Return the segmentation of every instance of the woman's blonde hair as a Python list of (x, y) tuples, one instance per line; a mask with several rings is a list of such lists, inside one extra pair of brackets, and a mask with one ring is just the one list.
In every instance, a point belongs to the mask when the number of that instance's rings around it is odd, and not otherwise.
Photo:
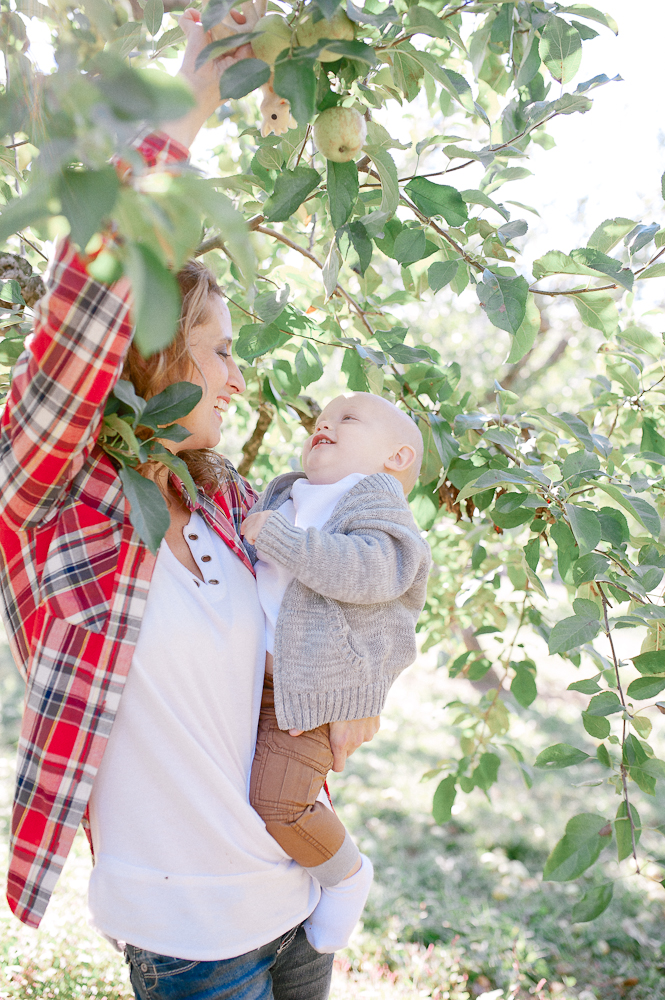
[[(189, 260), (176, 275), (182, 298), (181, 314), (175, 338), (167, 348), (145, 359), (134, 344), (130, 345), (121, 377), (130, 381), (138, 394), (147, 400), (175, 382), (189, 380), (193, 370), (199, 368), (190, 347), (192, 330), (198, 325), (205, 323), (209, 315), (209, 299), (212, 294), (223, 298), (223, 293), (211, 271), (199, 261)], [(209, 493), (214, 493), (228, 475), (222, 456), (211, 449), (197, 449), (178, 452), (178, 457), (184, 460), (197, 486)]]

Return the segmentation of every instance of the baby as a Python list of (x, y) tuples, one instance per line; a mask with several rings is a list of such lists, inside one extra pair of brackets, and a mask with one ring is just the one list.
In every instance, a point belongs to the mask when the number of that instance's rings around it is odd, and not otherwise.
[(329, 738), (329, 722), (378, 716), (394, 678), (416, 657), (415, 626), (425, 601), (430, 555), (405, 499), (418, 478), (424, 445), (416, 424), (393, 404), (378, 396), (360, 393), (335, 398), (321, 413), (314, 433), (305, 443), (302, 460), (304, 472), (283, 475), (272, 481), (243, 525), (245, 541), (255, 547), (258, 593), (266, 615), (267, 649), (266, 674), (250, 788), (250, 800), (281, 847), (318, 880), (322, 888), (321, 900), (304, 926), (310, 943), (319, 952), (331, 952), (345, 945), (363, 909), (372, 879), (372, 864), (358, 850), (334, 812), (317, 799), (333, 762)]

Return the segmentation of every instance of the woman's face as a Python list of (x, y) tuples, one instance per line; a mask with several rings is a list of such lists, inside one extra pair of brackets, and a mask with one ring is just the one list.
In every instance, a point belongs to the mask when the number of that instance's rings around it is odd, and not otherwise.
[(232, 329), (231, 318), (227, 305), (219, 295), (211, 294), (208, 300), (208, 316), (205, 322), (191, 329), (190, 350), (198, 365), (189, 375), (188, 380), (202, 388), (203, 396), (195, 408), (177, 422), (190, 431), (190, 437), (179, 443), (169, 443), (173, 451), (191, 449), (212, 448), (219, 444), (223, 414), (227, 411), (232, 395), (245, 391), (245, 382), (235, 361), (231, 356)]

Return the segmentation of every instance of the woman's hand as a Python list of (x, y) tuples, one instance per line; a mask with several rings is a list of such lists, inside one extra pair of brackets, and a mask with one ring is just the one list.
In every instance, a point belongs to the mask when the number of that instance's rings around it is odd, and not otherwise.
[[(203, 124), (214, 112), (221, 102), (219, 91), (219, 79), (224, 70), (235, 63), (252, 55), (251, 45), (245, 44), (232, 53), (208, 61), (197, 71), (196, 66), (196, 59), (204, 47), (212, 40), (209, 32), (205, 32), (202, 25), (200, 12), (190, 7), (180, 17), (179, 24), (185, 33), (187, 41), (182, 65), (177, 77), (189, 85), (196, 100), (196, 106), (181, 119), (165, 124), (161, 130), (186, 147), (190, 147)], [(231, 15), (241, 29), (245, 24), (246, 18), (240, 11), (232, 10)]]
[(256, 540), (262, 528), (270, 516), (271, 511), (264, 511), (248, 515), (244, 520), (241, 528), (241, 532), (245, 540), (252, 545), (256, 545)]
[[(343, 772), (347, 758), (364, 743), (372, 740), (380, 728), (380, 715), (356, 720), (330, 722), (330, 743), (333, 756), (333, 772)], [(289, 730), (290, 735), (296, 737), (302, 734), (303, 730)]]

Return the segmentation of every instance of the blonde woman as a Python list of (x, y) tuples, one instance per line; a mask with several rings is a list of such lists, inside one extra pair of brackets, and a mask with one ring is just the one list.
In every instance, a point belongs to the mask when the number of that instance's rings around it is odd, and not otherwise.
[[(145, 360), (132, 345), (131, 290), (125, 278), (108, 288), (91, 278), (81, 257), (66, 240), (57, 247), (29, 349), (19, 359), (2, 421), (0, 444), (0, 537), (4, 615), (16, 662), (27, 680), (12, 827), (8, 902), (21, 921), (38, 926), (81, 820), (86, 825), (95, 857), (88, 900), (95, 927), (124, 950), (138, 1000), (233, 1000), (321, 1000), (328, 996), (332, 957), (312, 950), (300, 926), (318, 902), (318, 885), (278, 847), (248, 803), (247, 786), (254, 748), (265, 657), (265, 629), (252, 569), (238, 531), (256, 496), (231, 465), (215, 452), (228, 403), (246, 387), (232, 353), (231, 316), (211, 272), (193, 261), (178, 276), (184, 304), (176, 340), (166, 351)], [(143, 470), (159, 484), (170, 509), (170, 527), (156, 557), (134, 532), (116, 468), (96, 443), (106, 400), (120, 377), (148, 398), (174, 382), (187, 379), (203, 388), (202, 400), (181, 422), (191, 434), (183, 443), (164, 442), (186, 461), (199, 489), (195, 505), (162, 466)], [(218, 74), (244, 51), (193, 72), (196, 56), (206, 42), (197, 12), (187, 11), (181, 22), (189, 38), (181, 75), (192, 84), (198, 105), (188, 116), (145, 140), (139, 150), (150, 165), (164, 167), (187, 158), (187, 148), (218, 103)], [(335, 768), (341, 770), (347, 755), (376, 732), (376, 719), (333, 725)]]

